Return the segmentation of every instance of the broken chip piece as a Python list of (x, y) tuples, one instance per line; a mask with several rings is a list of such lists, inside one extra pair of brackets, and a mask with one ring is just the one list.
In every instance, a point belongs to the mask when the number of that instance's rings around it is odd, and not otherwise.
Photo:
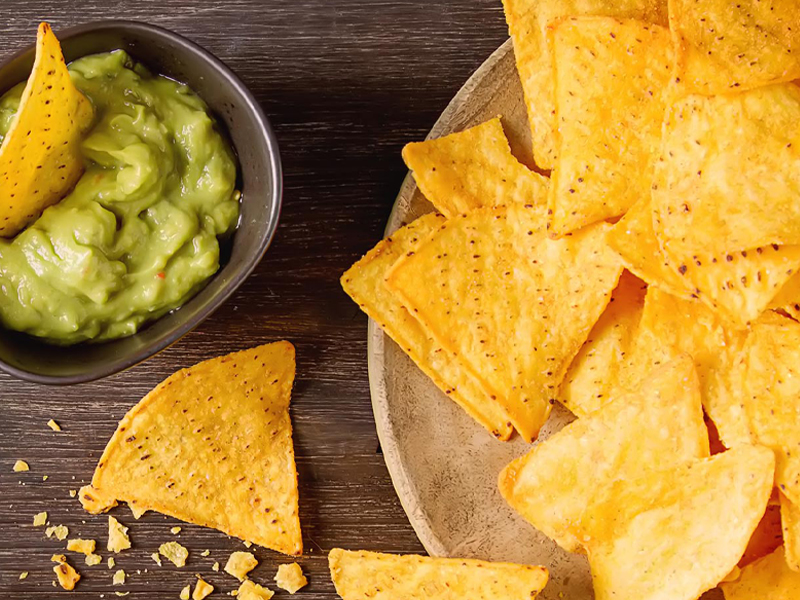
[(295, 563), (289, 564), (280, 564), (274, 579), (278, 587), (294, 595), (299, 590), (307, 585), (307, 580), (299, 564)]
[(20, 460), (16, 460), (13, 466), (13, 471), (16, 472), (20, 472), (29, 471), (29, 464), (24, 461)]
[(179, 596), (180, 600), (190, 600), (191, 589), (191, 585), (187, 584), (181, 591)]
[(40, 512), (35, 515), (33, 519), (33, 527), (37, 527), (46, 525), (48, 517), (48, 512)]
[(49, 538), (55, 536), (60, 542), (67, 538), (69, 534), (69, 530), (66, 526), (62, 525), (55, 526), (51, 526), (46, 528), (45, 532), (45, 536)]
[(432, 597), (432, 591), (447, 592), (446, 598), (468, 598), (472, 600), (513, 600), (535, 598), (548, 581), (548, 571), (545, 567), (500, 563), (493, 563), (470, 559), (439, 558), (411, 555), (402, 556), (361, 551), (347, 551), (340, 549), (332, 549), (329, 554), (330, 573), (337, 592), (344, 600), (361, 600), (379, 595), (382, 600), (407, 600), (411, 598)]
[(96, 546), (96, 540), (78, 539), (69, 539), (67, 545), (67, 550), (80, 553), (87, 555), (93, 554)]
[(192, 600), (202, 600), (212, 593), (214, 589), (212, 585), (205, 581), (197, 574), (197, 581), (194, 589), (192, 593)]
[[(277, 342), (206, 361), (176, 373), (156, 387), (125, 416), (108, 444), (93, 476), (92, 485), (81, 489), (80, 498), (85, 508), (94, 513), (108, 510), (120, 500), (135, 504), (140, 510), (154, 510), (192, 523), (215, 528), (227, 533), (291, 555), (303, 553), (299, 522), (297, 481), (289, 413), (290, 395), (295, 372), (294, 347), (288, 342)], [(241, 435), (242, 422), (248, 422), (248, 436)]]
[(795, 600), (800, 589), (800, 573), (790, 569), (785, 556), (785, 550), (782, 546), (772, 553), (745, 567), (738, 578), (733, 581), (722, 583), (721, 587), (726, 600)]
[(57, 432), (61, 432), (63, 430), (60, 426), (55, 420), (51, 419), (47, 422), (48, 427), (50, 427), (53, 431)]
[(123, 585), (126, 580), (126, 575), (125, 571), (120, 569), (115, 572), (112, 578), (113, 585)]
[(275, 595), (272, 591), (247, 579), (239, 587), (236, 595), (239, 600), (269, 600)]
[(127, 532), (128, 532), (129, 528), (122, 525), (117, 519), (112, 516), (108, 516), (108, 535), (107, 550), (118, 553), (124, 550), (131, 548), (131, 542)]
[(224, 568), (224, 571), (241, 581), (245, 579), (248, 573), (258, 565), (258, 561), (252, 553), (241, 551), (234, 551), (229, 557)]
[(70, 591), (74, 589), (81, 576), (67, 561), (66, 557), (63, 555), (54, 555), (51, 560), (54, 562), (58, 563), (53, 569), (59, 584), (65, 590)]
[(189, 550), (174, 540), (160, 545), (159, 550), (159, 554), (170, 560), (173, 564), (179, 568), (185, 566), (189, 554)]
[(97, 554), (91, 553), (85, 556), (85, 564), (89, 566), (94, 566), (100, 564), (102, 561), (102, 557)]

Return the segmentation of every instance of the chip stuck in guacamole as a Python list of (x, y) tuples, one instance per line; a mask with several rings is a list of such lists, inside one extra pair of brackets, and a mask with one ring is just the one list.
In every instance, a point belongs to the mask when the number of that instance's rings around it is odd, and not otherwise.
[[(176, 308), (196, 293), (219, 268), (221, 240), (232, 233), (239, 219), (239, 193), (236, 189), (237, 170), (233, 150), (218, 129), (205, 104), (189, 87), (150, 72), (122, 50), (80, 58), (69, 65), (69, 74), (76, 89), (93, 105), (94, 117), (77, 144), (84, 172), (72, 188), (16, 236), (0, 240), (0, 321), (6, 327), (62, 344), (111, 339), (132, 335), (144, 324)], [(25, 86), (24, 82), (0, 97), (0, 141), (13, 134), (14, 125), (25, 117), (24, 109), (17, 115)]]

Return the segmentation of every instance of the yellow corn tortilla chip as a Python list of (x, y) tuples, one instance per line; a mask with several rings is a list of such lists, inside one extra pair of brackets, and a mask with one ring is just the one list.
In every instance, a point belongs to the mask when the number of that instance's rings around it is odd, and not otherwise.
[(776, 313), (766, 315), (751, 327), (741, 359), (740, 401), (744, 406), (752, 430), (757, 442), (774, 450), (776, 455), (776, 469), (775, 484), (793, 503), (800, 504), (800, 454), (797, 450), (800, 445), (800, 358), (800, 323)]
[(747, 251), (729, 253), (711, 258), (696, 256), (686, 263), (674, 263), (662, 251), (655, 233), (649, 199), (645, 199), (635, 204), (608, 234), (607, 242), (620, 256), (625, 266), (649, 284), (677, 296), (699, 299), (735, 328), (743, 328), (769, 307), (778, 308), (792, 307), (795, 299), (800, 300), (800, 279), (796, 275), (800, 266), (800, 246), (769, 246)]
[(668, 29), (636, 20), (621, 20), (605, 17), (582, 17), (565, 19), (551, 25), (551, 46), (555, 67), (555, 94), (557, 159), (553, 173), (548, 205), (551, 211), (550, 233), (558, 237), (592, 223), (622, 215), (641, 198), (649, 197), (653, 171), (653, 161), (660, 143), (672, 65), (672, 39)]
[(559, 393), (559, 400), (578, 417), (587, 416), (608, 403), (612, 397), (611, 393), (619, 389), (619, 377), (629, 369), (632, 347), (644, 306), (646, 284), (626, 270), (620, 278), (618, 286), (613, 293), (609, 304), (592, 330), (589, 336), (567, 371)]
[(737, 94), (711, 97), (689, 96), (675, 103), (669, 111), (664, 126), (664, 138), (660, 157), (656, 165), (652, 196), (655, 230), (665, 252), (677, 264), (689, 265), (694, 256), (723, 256), (735, 251), (754, 249), (772, 244), (787, 245), (800, 243), (800, 204), (796, 201), (800, 191), (800, 130), (796, 125), (800, 117), (800, 88), (793, 84), (778, 84)]
[(612, 492), (587, 509), (587, 546), (597, 600), (695, 600), (734, 570), (765, 510), (772, 490), (774, 456), (769, 449), (758, 446), (741, 446), (720, 454), (668, 470), (650, 473), (638, 480), (619, 480)]
[(787, 82), (800, 77), (800, 7), (796, 0), (689, 0), (670, 0), (670, 27), (677, 33), (679, 40), (678, 76), (688, 93), (712, 95), (753, 88), (776, 82)]
[(35, 60), (32, 72), (23, 92), (17, 114), (0, 147), (0, 236), (9, 237), (16, 234), (39, 215), (43, 209), (60, 201), (79, 179), (84, 169), (79, 147), (82, 132), (92, 120), (93, 112), (91, 104), (73, 85), (58, 40), (47, 23), (41, 23), (38, 29)]
[(403, 157), (407, 165), (413, 172), (416, 183), (427, 199), (445, 216), (450, 217), (483, 207), (495, 207), (514, 203), (531, 204), (546, 202), (549, 185), (549, 179), (527, 168), (513, 156), (499, 117), (472, 128), (437, 139), (407, 144), (403, 150)]
[(414, 253), (420, 245), (446, 222), (441, 215), (428, 214), (399, 230), (381, 242), (342, 276), (341, 281), (342, 287), (358, 304), (406, 353), (429, 378), (449, 397), (460, 406), (474, 419), (500, 440), (508, 440), (513, 432), (508, 414), (496, 400), (491, 399), (491, 394), (480, 381), (462, 363), (456, 356), (436, 343), (418, 322), (384, 285), (386, 274), (396, 261), (410, 252)]
[(738, 564), (741, 569), (752, 563), (772, 553), (783, 544), (783, 539), (780, 506), (771, 504), (771, 500), (762, 518), (748, 543), (748, 546)]
[(772, 553), (743, 569), (740, 576), (736, 581), (724, 583), (720, 585), (726, 600), (796, 600), (800, 584), (800, 573), (790, 569), (787, 564), (784, 547), (780, 547)]
[(237, 551), (231, 554), (228, 559), (224, 568), (225, 572), (236, 578), (241, 582), (246, 578), (248, 573), (258, 566), (258, 561), (251, 552)]
[(171, 375), (146, 396), (123, 418), (101, 457), (90, 485), (80, 491), (80, 498), (86, 509), (94, 513), (106, 510), (119, 500), (217, 530), (290, 555), (301, 555), (302, 543), (298, 513), (298, 493), (289, 408), (290, 396), (295, 370), (294, 347), (288, 342), (277, 342), (206, 361)]
[(588, 504), (605, 494), (615, 481), (643, 474), (655, 468), (665, 468), (709, 456), (708, 433), (704, 422), (698, 378), (691, 357), (685, 355), (657, 369), (642, 381), (635, 392), (617, 397), (593, 414), (575, 421), (507, 466), (499, 477), (500, 492), (507, 502), (529, 522), (554, 540), (566, 550), (573, 552), (580, 548), (583, 536), (578, 525)]
[(782, 531), (785, 549), (785, 559), (790, 569), (796, 572), (800, 572), (800, 506), (796, 504), (780, 492), (779, 497), (780, 501), (781, 521)]
[(279, 565), (277, 572), (274, 578), (278, 587), (292, 594), (294, 594), (301, 589), (306, 586), (308, 582), (299, 564), (295, 563), (283, 564)]
[(345, 600), (363, 600), (367, 598), (375, 600), (450, 600), (514, 600), (535, 598), (548, 582), (548, 570), (543, 567), (501, 563), (493, 563), (469, 559), (435, 558), (413, 555), (402, 556), (361, 551), (348, 551), (334, 548), (329, 554), (329, 564), (332, 578), (338, 594)]
[(238, 595), (237, 593), (238, 600), (269, 600), (275, 595), (272, 591), (248, 580), (242, 582), (242, 583), (238, 589)]
[(513, 41), (517, 67), (521, 81), (531, 128), (534, 154), (537, 165), (544, 169), (553, 169), (556, 159), (554, 81), (553, 71), (554, 63), (551, 49), (548, 43), (547, 28), (552, 22), (563, 17), (590, 16), (605, 16), (619, 18), (631, 18), (667, 26), (667, 0), (503, 0), (506, 18)]
[(412, 255), (401, 258), (387, 275), (386, 284), (442, 346), (457, 355), (493, 392), (522, 438), (532, 441), (548, 416), (564, 374), (606, 306), (621, 274), (621, 265), (604, 241), (607, 225), (592, 226), (561, 240), (547, 239), (545, 207), (516, 205), (498, 209), (480, 209), (449, 221)]
[(58, 563), (53, 569), (59, 584), (64, 590), (70, 591), (74, 589), (81, 576), (67, 561), (66, 557), (63, 555), (54, 555), (51, 560), (54, 562)]

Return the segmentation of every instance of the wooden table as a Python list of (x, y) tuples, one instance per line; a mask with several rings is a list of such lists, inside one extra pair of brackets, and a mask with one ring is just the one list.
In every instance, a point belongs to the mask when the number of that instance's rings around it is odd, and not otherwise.
[[(38, 21), (48, 19), (55, 28), (114, 17), (142, 20), (165, 26), (202, 44), (233, 68), (257, 96), (276, 129), (284, 162), (285, 184), (284, 208), (276, 240), (259, 268), (228, 303), (198, 329), (155, 358), (127, 372), (96, 383), (64, 388), (39, 387), (0, 374), (0, 597), (7, 600), (51, 598), (70, 594), (53, 588), (52, 554), (63, 551), (64, 544), (44, 537), (42, 528), (32, 528), (33, 514), (48, 510), (51, 523), (68, 525), (71, 536), (98, 539), (105, 560), (106, 518), (87, 515), (68, 492), (86, 483), (119, 418), (151, 388), (174, 371), (207, 358), (270, 341), (288, 339), (298, 347), (298, 373), (292, 407), (300, 485), (300, 508), (306, 553), (300, 561), (311, 582), (296, 598), (337, 599), (328, 575), (326, 553), (333, 547), (401, 552), (422, 552), (395, 494), (379, 448), (370, 405), (366, 359), (366, 319), (338, 286), (339, 275), (379, 239), (405, 170), (399, 154), (404, 142), (422, 139), (448, 101), (475, 68), (507, 38), (500, 0), (176, 0), (109, 2), (97, 0), (5, 0), (0, 28), (3, 57), (33, 42)], [(129, 599), (176, 599), (180, 589), (198, 573), (217, 587), (216, 598), (237, 587), (234, 579), (210, 567), (243, 545), (215, 531), (185, 524), (178, 538), (192, 552), (186, 568), (158, 567), (149, 556), (162, 542), (175, 538), (169, 531), (178, 521), (151, 513), (136, 522), (125, 507), (112, 512), (131, 529), (133, 548), (117, 556), (117, 565), (130, 575), (126, 586), (111, 587), (112, 572), (104, 566), (86, 567), (76, 557), (83, 578), (70, 598), (114, 598), (114, 591), (130, 592)], [(271, 586), (277, 565), (291, 560), (268, 550), (253, 548), (261, 562), (252, 577)], [(30, 462), (30, 473), (12, 473), (16, 458)], [(45, 423), (53, 417), (63, 426), (63, 433), (53, 433)], [(31, 572), (26, 581), (17, 580), (21, 571)]]

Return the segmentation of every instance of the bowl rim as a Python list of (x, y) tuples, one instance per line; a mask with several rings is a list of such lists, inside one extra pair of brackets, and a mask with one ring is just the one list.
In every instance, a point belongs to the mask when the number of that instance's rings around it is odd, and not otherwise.
[[(170, 332), (155, 342), (112, 360), (101, 368), (89, 369), (82, 373), (60, 376), (37, 373), (11, 365), (0, 358), (0, 370), (19, 379), (34, 383), (50, 385), (70, 385), (95, 381), (129, 369), (163, 351), (197, 327), (227, 301), (252, 273), (265, 255), (273, 240), (279, 222), (283, 199), (283, 179), (282, 164), (276, 135), (259, 102), (239, 77), (221, 60), (195, 42), (169, 29), (140, 21), (120, 19), (108, 19), (81, 24), (56, 31), (60, 41), (79, 35), (95, 33), (104, 29), (121, 29), (128, 33), (140, 33), (153, 34), (189, 51), (192, 59), (206, 64), (207, 68), (218, 71), (245, 101), (245, 110), (253, 114), (266, 143), (270, 168), (272, 172), (271, 190), (273, 201), (269, 214), (269, 222), (258, 251), (247, 260), (239, 271), (212, 299), (207, 306), (192, 318), (178, 323)], [(32, 44), (0, 61), (0, 69), (30, 52), (36, 45)], [(0, 334), (6, 329), (0, 327)]]

